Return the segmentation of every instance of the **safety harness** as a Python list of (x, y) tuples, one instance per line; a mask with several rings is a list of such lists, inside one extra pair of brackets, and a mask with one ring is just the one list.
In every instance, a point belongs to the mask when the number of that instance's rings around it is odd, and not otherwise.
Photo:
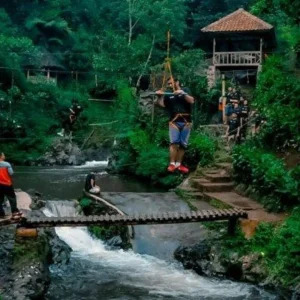
[(169, 125), (180, 130), (180, 129), (177, 125), (176, 123), (175, 123), (178, 118), (182, 118), (185, 124), (183, 128), (180, 128), (183, 129), (185, 127), (190, 126), (191, 122), (188, 122), (184, 116), (190, 116), (190, 114), (186, 113), (180, 113), (176, 114), (174, 118), (169, 122)]

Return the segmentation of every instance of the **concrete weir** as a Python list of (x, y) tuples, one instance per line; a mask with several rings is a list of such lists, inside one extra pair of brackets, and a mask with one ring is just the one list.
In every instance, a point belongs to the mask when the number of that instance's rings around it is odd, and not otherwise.
[[(16, 190), (17, 201), (17, 205), (20, 210), (24, 213), (26, 214), (26, 212), (31, 211), (30, 204), (31, 206), (32, 200), (29, 194), (20, 190)], [(26, 238), (34, 238), (38, 236), (38, 232), (36, 228), (17, 228), (16, 231), (16, 236)]]
[[(15, 189), (15, 191), (17, 199), (17, 207), (25, 214), (29, 211), (31, 211), (30, 204), (31, 206), (32, 200), (29, 194), (20, 190), (21, 189)], [(7, 217), (3, 219), (0, 219), (0, 225), (2, 225), (18, 223), (18, 221), (14, 221), (10, 219), (11, 217), (11, 211), (10, 206), (8, 200), (7, 202), (7, 206), (4, 207)]]
[[(17, 199), (17, 206), (19, 210), (26, 214), (31, 210), (30, 205), (31, 207), (32, 200), (29, 194), (18, 189), (15, 190), (15, 191)], [(21, 237), (28, 237), (32, 238), (33, 237), (37, 237), (38, 233), (36, 228), (18, 228), (17, 226), (16, 231), (16, 236)], [(0, 224), (1, 226), (14, 224), (17, 224), (21, 221), (17, 220), (11, 220), (11, 215), (10, 217), (11, 212), (9, 204), (5, 209), (7, 217), (3, 219), (0, 220)]]

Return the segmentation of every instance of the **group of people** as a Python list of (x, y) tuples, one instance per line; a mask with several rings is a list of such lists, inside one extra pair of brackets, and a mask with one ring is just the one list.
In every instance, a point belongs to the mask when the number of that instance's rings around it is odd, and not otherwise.
[[(169, 114), (169, 118), (170, 158), (167, 170), (171, 173), (175, 172), (176, 170), (184, 174), (188, 173), (189, 169), (185, 166), (182, 163), (185, 151), (187, 149), (192, 123), (192, 108), (195, 101), (188, 88), (182, 88), (178, 79), (171, 77), (167, 80), (168, 87), (166, 91), (160, 90), (156, 91), (157, 98), (155, 104), (166, 109)], [(260, 128), (266, 121), (257, 111), (253, 111), (250, 115), (250, 110), (247, 98), (246, 100), (236, 88), (229, 87), (227, 93), (220, 98), (219, 109), (221, 113), (220, 116), (220, 121), (227, 125), (226, 136), (228, 143), (233, 140), (235, 142), (239, 142), (246, 137), (250, 117), (253, 117), (254, 123), (254, 133), (258, 132)], [(225, 114), (225, 119), (223, 119), (223, 98), (226, 97)]]
[(225, 118), (224, 122), (227, 126), (226, 137), (228, 138), (228, 142), (232, 140), (239, 142), (241, 139), (246, 137), (247, 127), (249, 119), (249, 114), (250, 110), (248, 104), (248, 100), (243, 98), (240, 92), (235, 89), (236, 88), (229, 87), (227, 92), (225, 95), (226, 100), (225, 113)]
[(225, 120), (221, 120), (227, 125), (226, 137), (228, 142), (233, 141), (239, 143), (243, 139), (245, 139), (249, 125), (253, 123), (254, 134), (260, 130), (261, 125), (265, 123), (266, 121), (258, 112), (254, 110), (250, 112), (249, 104), (247, 99), (241, 95), (241, 93), (234, 88), (229, 87), (227, 92), (224, 97), (226, 98), (225, 115)]
[[(189, 173), (189, 169), (182, 164), (185, 152), (187, 148), (192, 125), (192, 108), (195, 101), (188, 88), (183, 88), (177, 78), (170, 77), (167, 82), (167, 90), (159, 90), (155, 92), (157, 98), (155, 104), (167, 110), (169, 117), (170, 158), (167, 170), (171, 173), (178, 171), (184, 174)], [(220, 98), (226, 97), (225, 115), (226, 119), (221, 121), (228, 125), (226, 136), (229, 142), (231, 139), (238, 141), (241, 137), (245, 137), (249, 118), (249, 109), (248, 102), (236, 89), (229, 87), (226, 95)], [(13, 218), (17, 218), (22, 215), (19, 211), (16, 204), (16, 196), (12, 184), (11, 176), (13, 172), (11, 165), (5, 161), (5, 154), (0, 152), (0, 219), (5, 216), (3, 208), (4, 196), (8, 198), (11, 206)], [(74, 123), (82, 111), (82, 108), (77, 101), (73, 101), (68, 117), (63, 122), (63, 128), (59, 135), (63, 136), (68, 132), (72, 133), (72, 128)], [(85, 191), (92, 194), (100, 194), (100, 187), (96, 185), (96, 173), (92, 172), (86, 176), (85, 187)], [(266, 121), (255, 112), (256, 128), (259, 128), (262, 123)]]

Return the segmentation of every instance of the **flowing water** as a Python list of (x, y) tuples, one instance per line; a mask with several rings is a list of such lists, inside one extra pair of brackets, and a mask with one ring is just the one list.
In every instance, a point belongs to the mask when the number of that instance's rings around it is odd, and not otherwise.
[(19, 167), (15, 168), (14, 184), (16, 188), (20, 188), (25, 191), (30, 188), (35, 189), (43, 194), (43, 199), (55, 199), (59, 200), (68, 199), (75, 199), (82, 194), (86, 175), (92, 170), (97, 172), (96, 180), (102, 191), (112, 191), (116, 192), (131, 191), (139, 193), (140, 192), (149, 192), (162, 191), (160, 189), (149, 186), (149, 184), (139, 182), (126, 176), (121, 177), (107, 174), (105, 168), (108, 162), (105, 161), (101, 162), (87, 162), (84, 166), (72, 167)]
[[(252, 285), (237, 283), (227, 280), (214, 280), (199, 276), (193, 272), (185, 270), (172, 259), (172, 253), (179, 243), (188, 240), (190, 231), (198, 232), (189, 239), (196, 241), (200, 239), (201, 233), (197, 224), (182, 225), (154, 226), (137, 226), (138, 230), (134, 243), (134, 251), (111, 250), (101, 241), (93, 239), (85, 227), (75, 228), (56, 228), (57, 235), (73, 249), (70, 264), (62, 267), (51, 266), (51, 284), (47, 296), (47, 300), (56, 300), (60, 299), (71, 300), (97, 300), (101, 299), (108, 300), (195, 300), (209, 299), (214, 300), (241, 299), (277, 299), (275, 296)], [(84, 178), (91, 166), (80, 168), (58, 168), (54, 169), (40, 168), (16, 168), (15, 186), (24, 190), (30, 187), (42, 192), (46, 199), (70, 199), (77, 198), (81, 193)], [(152, 198), (148, 192), (161, 192), (148, 185), (136, 182), (135, 180), (107, 175), (99, 165), (97, 169), (100, 173), (97, 180), (102, 189), (107, 191), (107, 196), (113, 198), (118, 205), (122, 204), (116, 195), (108, 191), (120, 192), (121, 197), (127, 196), (127, 206), (132, 207), (133, 204), (137, 209), (148, 208), (152, 205), (156, 211), (171, 206), (182, 211), (189, 208), (178, 200), (172, 201), (167, 197), (161, 201), (162, 193), (154, 193)], [(77, 213), (72, 201), (48, 201), (45, 214), (50, 215), (73, 216)], [(148, 197), (146, 203), (142, 200)], [(176, 241), (177, 235), (181, 238)]]
[[(101, 241), (93, 239), (89, 234), (86, 228), (69, 228), (64, 227), (56, 229), (57, 235), (73, 249), (71, 265), (62, 269), (52, 268), (53, 275), (52, 282), (48, 297), (49, 300), (54, 300), (63, 298), (67, 300), (80, 299), (94, 300), (99, 299), (167, 299), (185, 300), (202, 299), (275, 299), (275, 297), (250, 285), (237, 283), (226, 280), (213, 280), (199, 276), (190, 271), (184, 270), (180, 265), (173, 262), (168, 262), (149, 255), (141, 255), (131, 251), (111, 250)], [(76, 216), (76, 209), (63, 202), (50, 202), (44, 213), (49, 216)]]

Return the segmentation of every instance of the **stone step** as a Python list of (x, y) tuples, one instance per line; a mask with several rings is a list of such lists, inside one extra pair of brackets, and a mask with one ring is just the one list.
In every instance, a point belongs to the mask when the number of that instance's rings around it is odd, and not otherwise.
[(233, 167), (232, 168), (232, 163), (223, 162), (221, 163), (215, 163), (215, 166), (222, 169), (226, 170), (227, 172), (231, 171)]
[(252, 210), (263, 209), (263, 207), (261, 204), (254, 201), (248, 198), (242, 196), (234, 192), (227, 192), (223, 193), (217, 192), (204, 192), (204, 197), (211, 199), (216, 199), (233, 207), (234, 208), (239, 208), (245, 210)]
[(214, 174), (211, 174), (207, 172), (203, 174), (206, 179), (212, 182), (217, 183), (223, 183), (227, 182), (227, 183), (231, 181), (231, 177), (227, 174), (218, 173)]
[(193, 186), (198, 188), (200, 192), (225, 192), (232, 191), (234, 187), (234, 183), (233, 182), (221, 183), (208, 182), (202, 179), (196, 179), (194, 180), (193, 181)]
[(178, 187), (178, 190), (188, 193), (191, 193), (198, 192), (198, 189), (191, 187)]
[(198, 192), (192, 192), (188, 194), (191, 196), (197, 198), (201, 198), (205, 195), (204, 194), (203, 192), (199, 192), (199, 190), (196, 191)]
[(211, 183), (211, 181), (203, 177), (202, 173), (200, 176), (197, 176), (193, 177), (192, 182), (192, 187), (196, 189), (197, 189), (198, 192), (199, 190), (197, 186), (196, 184), (195, 186), (195, 182), (202, 183)]
[(230, 163), (232, 162), (232, 158), (226, 153), (222, 152), (224, 153), (216, 153), (215, 156), (217, 163)]

